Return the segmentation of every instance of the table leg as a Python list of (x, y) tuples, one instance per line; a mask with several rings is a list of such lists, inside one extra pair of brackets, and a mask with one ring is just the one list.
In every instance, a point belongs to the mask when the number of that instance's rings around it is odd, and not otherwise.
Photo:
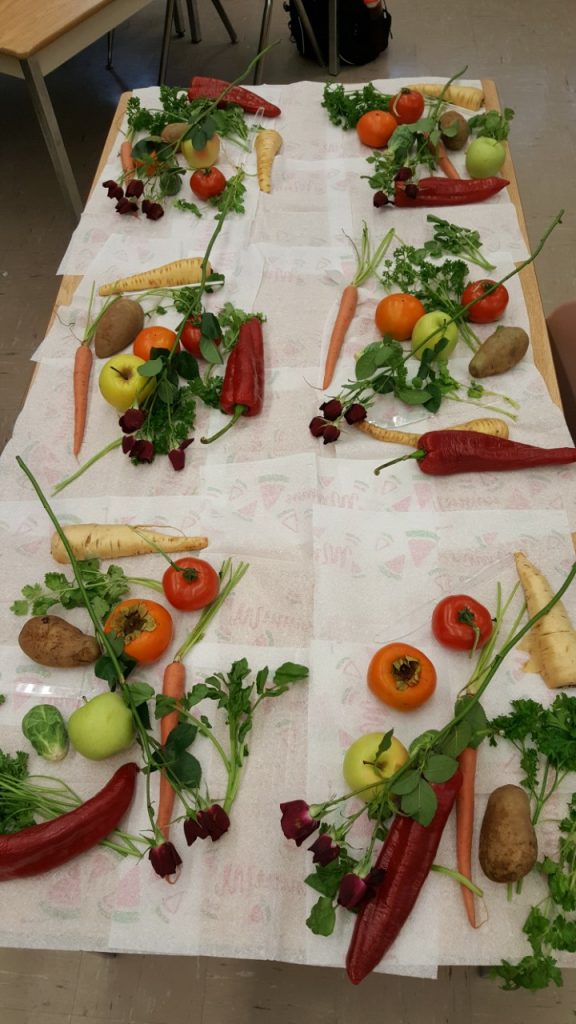
[[(264, 5), (262, 17), (260, 33), (257, 52), (259, 53), (267, 46), (269, 35), (272, 10), (273, 0), (264, 0)], [(253, 80), (254, 84), (260, 84), (262, 80), (263, 70), (263, 59), (259, 59), (254, 72)]]
[(236, 43), (238, 42), (238, 38), (234, 28), (220, 0), (211, 0), (217, 12), (229, 35), (231, 42)]
[(113, 66), (113, 55), (114, 33), (114, 28), (107, 33), (107, 58), (106, 69), (111, 70)]
[(197, 5), (197, 0), (187, 0), (187, 7), (190, 25), (191, 39), (191, 43), (200, 43), (202, 40), (199, 17)]
[(182, 22), (182, 18), (179, 5), (179, 0), (175, 0), (174, 9), (174, 25), (176, 36), (181, 39), (185, 34)]
[[(316, 56), (318, 63), (325, 68), (325, 62), (307, 13), (304, 7), (302, 0), (294, 0), (295, 6), (303, 25), (304, 30), (311, 44)], [(330, 0), (335, 9), (335, 0)], [(329, 11), (332, 12), (332, 6)]]
[(158, 79), (158, 84), (161, 85), (165, 82), (168, 54), (174, 11), (175, 0), (167, 0), (166, 5), (161, 51)]
[(330, 75), (337, 76), (339, 73), (338, 32), (338, 0), (329, 0), (329, 54), (328, 67)]
[(76, 221), (80, 219), (83, 207), (77, 185), (64, 144), (45, 82), (35, 59), (31, 57), (20, 61), (23, 75), (28, 87), (31, 98), (54, 168), (58, 182)]

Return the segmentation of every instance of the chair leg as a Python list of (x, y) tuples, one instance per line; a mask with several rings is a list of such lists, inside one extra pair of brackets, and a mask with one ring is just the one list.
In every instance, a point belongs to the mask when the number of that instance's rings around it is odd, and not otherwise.
[(182, 17), (180, 9), (179, 0), (175, 0), (173, 18), (175, 31), (177, 38), (182, 38), (185, 34), (183, 26)]
[[(265, 0), (262, 17), (260, 35), (258, 45), (258, 54), (267, 46), (269, 37), (273, 0)], [(263, 57), (258, 62), (254, 71), (253, 80), (254, 84), (261, 84), (263, 73)]]
[(114, 33), (114, 29), (113, 29), (107, 33), (107, 56), (106, 69), (108, 70), (112, 69), (113, 65), (113, 53)]
[(329, 44), (328, 67), (330, 75), (337, 76), (339, 72), (338, 33), (338, 0), (329, 0), (329, 11), (328, 15), (329, 23)]
[(175, 0), (167, 0), (166, 4), (162, 42), (158, 78), (158, 84), (163, 85), (165, 80), (172, 24), (174, 15), (174, 10)]
[[(314, 32), (307, 13), (304, 7), (302, 0), (294, 0), (295, 5), (303, 25), (304, 30), (315, 52), (316, 58), (321, 66), (325, 67), (325, 61), (320, 49)], [(330, 13), (337, 8), (333, 2)], [(336, 23), (335, 16), (333, 20), (334, 26)]]
[(197, 0), (186, 0), (190, 27), (191, 39), (191, 43), (200, 43), (202, 40), (200, 24), (197, 4)]
[(231, 42), (236, 43), (238, 42), (238, 38), (234, 28), (220, 0), (211, 0), (217, 12), (229, 35)]

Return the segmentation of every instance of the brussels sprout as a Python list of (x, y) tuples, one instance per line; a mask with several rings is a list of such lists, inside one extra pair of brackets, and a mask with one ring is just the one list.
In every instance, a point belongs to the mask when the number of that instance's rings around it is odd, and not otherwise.
[(22, 721), (22, 731), (37, 753), (46, 760), (55, 762), (63, 759), (68, 752), (69, 744), (66, 726), (61, 713), (56, 707), (46, 704), (41, 704), (34, 707), (27, 712)]

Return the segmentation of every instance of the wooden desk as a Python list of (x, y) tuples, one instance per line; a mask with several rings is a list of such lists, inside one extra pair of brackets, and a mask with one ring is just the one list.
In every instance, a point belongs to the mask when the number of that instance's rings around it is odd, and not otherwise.
[[(74, 219), (79, 220), (83, 206), (44, 79), (47, 74), (149, 4), (152, 0), (43, 0), (42, 5), (35, 0), (0, 0), (0, 72), (25, 79), (58, 180)], [(159, 80), (164, 78), (169, 40), (175, 0), (167, 0), (162, 41)]]

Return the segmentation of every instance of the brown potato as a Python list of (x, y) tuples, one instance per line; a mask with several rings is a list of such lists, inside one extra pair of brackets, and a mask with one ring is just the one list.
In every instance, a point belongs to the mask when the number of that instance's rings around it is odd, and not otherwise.
[(494, 882), (505, 883), (518, 881), (530, 872), (536, 863), (538, 851), (536, 835), (531, 821), (529, 800), (526, 792), (522, 788), (512, 785), (505, 785), (493, 791), (489, 798), (481, 828), (479, 843), (479, 861), (484, 874)]
[[(439, 124), (442, 140), (446, 148), (452, 151), (457, 151), (463, 149), (469, 138), (470, 132), (467, 121), (461, 114), (455, 111), (447, 111), (440, 117)], [(448, 127), (451, 130), (449, 135), (443, 134)], [(457, 128), (455, 135), (451, 132), (455, 124)]]
[(81, 630), (57, 616), (46, 615), (32, 618), (26, 622), (19, 635), (18, 642), (25, 654), (37, 663), (45, 666), (61, 668), (70, 667), (78, 667), (93, 663), (101, 653), (96, 637), (84, 634)]
[(108, 358), (130, 345), (144, 326), (144, 312), (139, 302), (125, 298), (118, 298), (108, 308), (98, 322), (94, 336), (95, 354), (100, 358)]
[(169, 144), (173, 144), (180, 141), (180, 140), (189, 127), (190, 127), (188, 123), (170, 123), (161, 131), (161, 137), (163, 141)]
[(505, 373), (519, 363), (527, 352), (529, 345), (529, 336), (522, 328), (499, 326), (481, 345), (469, 364), (469, 373), (476, 378), (482, 378)]

